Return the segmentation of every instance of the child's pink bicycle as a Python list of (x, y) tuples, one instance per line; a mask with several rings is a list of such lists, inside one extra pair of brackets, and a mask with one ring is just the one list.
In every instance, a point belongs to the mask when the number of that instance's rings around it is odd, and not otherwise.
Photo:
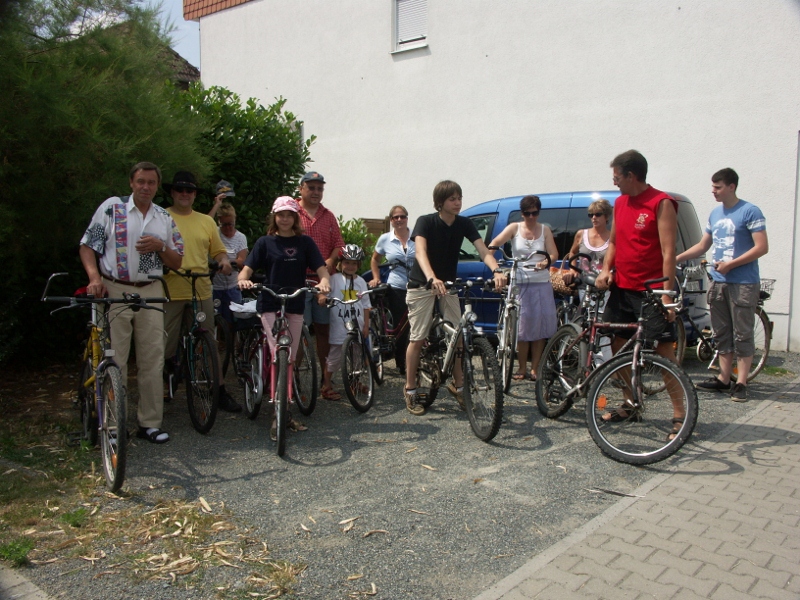
[(266, 285), (256, 284), (251, 289), (256, 292), (266, 291), (281, 303), (272, 331), (277, 347), (275, 355), (271, 353), (266, 333), (256, 328), (243, 338), (241, 353), (236, 352), (241, 358), (237, 363), (238, 376), (245, 386), (245, 413), (251, 419), (257, 418), (263, 399), (265, 390), (269, 388), (268, 403), (274, 405), (276, 431), (277, 455), (284, 456), (286, 445), (286, 431), (290, 422), (289, 403), (296, 404), (303, 414), (310, 414), (316, 401), (316, 361), (312, 346), (304, 335), (295, 362), (290, 361), (292, 340), (285, 311), (287, 301), (297, 297), (306, 292), (318, 295), (319, 290), (313, 287), (302, 287), (290, 293), (277, 293)]

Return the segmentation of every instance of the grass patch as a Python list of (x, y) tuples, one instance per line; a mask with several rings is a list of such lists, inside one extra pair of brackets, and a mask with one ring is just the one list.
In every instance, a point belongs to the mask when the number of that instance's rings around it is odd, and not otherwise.
[(0, 558), (9, 562), (16, 567), (24, 566), (28, 561), (28, 553), (33, 549), (34, 545), (33, 541), (27, 538), (19, 538), (0, 545)]
[(80, 528), (85, 524), (88, 516), (88, 511), (84, 506), (73, 511), (68, 512), (61, 514), (61, 521), (75, 528)]
[(795, 375), (787, 369), (780, 367), (769, 366), (765, 366), (763, 370), (765, 374), (769, 375), (778, 376), (784, 376)]

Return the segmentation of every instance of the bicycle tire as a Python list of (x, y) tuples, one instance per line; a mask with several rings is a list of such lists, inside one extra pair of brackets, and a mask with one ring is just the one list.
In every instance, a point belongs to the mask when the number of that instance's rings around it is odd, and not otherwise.
[(492, 347), (488, 340), (482, 337), (476, 337), (472, 339), (471, 349), (465, 346), (463, 369), (464, 376), (463, 397), (469, 422), (474, 433), (480, 440), (488, 442), (493, 439), (498, 432), (501, 425), (504, 401), (500, 368)]
[(111, 492), (116, 492), (121, 488), (124, 481), (126, 467), (127, 449), (127, 406), (126, 391), (123, 385), (121, 372), (118, 366), (113, 363), (104, 368), (101, 376), (100, 389), (103, 402), (100, 431), (100, 445), (104, 473), (107, 485)]
[(186, 396), (190, 419), (196, 431), (202, 434), (208, 433), (212, 428), (216, 418), (219, 401), (219, 369), (216, 343), (211, 333), (203, 330), (195, 332), (189, 339), (192, 345), (190, 350), (186, 353), (184, 364), (186, 379)]
[(516, 350), (517, 324), (518, 317), (516, 308), (501, 305), (501, 313), (498, 319), (498, 324), (501, 325), (498, 335), (497, 357), (501, 370), (501, 378), (504, 393), (509, 393), (513, 375)]
[(248, 330), (242, 342), (244, 356), (246, 357), (242, 377), (244, 385), (244, 402), (243, 411), (248, 418), (252, 420), (256, 419), (259, 413), (263, 397), (264, 384), (263, 357), (263, 348), (260, 343), (260, 333), (256, 330)]
[(313, 340), (307, 327), (304, 324), (300, 344), (294, 366), (293, 399), (299, 410), (303, 415), (308, 416), (314, 412), (316, 406), (318, 391), (318, 381), (317, 360)]
[(435, 353), (430, 346), (424, 346), (420, 358), (420, 362), (418, 370), (417, 381), (418, 402), (426, 409), (430, 407), (435, 400), (438, 394), (438, 390), (441, 384), (440, 377), (440, 370), (437, 364), (437, 358)]
[(368, 341), (368, 349), (369, 361), (373, 379), (377, 385), (382, 385), (384, 381), (384, 370), (383, 357), (380, 348), (380, 339), (376, 330), (370, 327)]
[(341, 375), (347, 397), (354, 408), (359, 412), (363, 413), (368, 411), (374, 403), (374, 383), (366, 349), (357, 335), (348, 335), (344, 342), (342, 351), (343, 357), (341, 369)]
[(574, 397), (568, 394), (569, 390), (579, 384), (583, 376), (584, 367), (587, 359), (588, 345), (584, 340), (570, 346), (571, 342), (581, 336), (583, 330), (575, 323), (566, 323), (549, 339), (543, 351), (536, 386), (536, 395), (537, 407), (542, 415), (553, 420), (567, 412), (574, 402)]
[(216, 338), (219, 356), (222, 362), (222, 371), (223, 381), (227, 374), (234, 348), (234, 337), (232, 327), (219, 313), (215, 315)]
[[(651, 464), (665, 459), (677, 452), (690, 437), (695, 426), (698, 413), (698, 401), (693, 384), (682, 368), (671, 361), (654, 353), (644, 352), (640, 354), (642, 387), (648, 379), (660, 378), (664, 383), (660, 392), (648, 395), (642, 390), (637, 394), (632, 390), (631, 371), (632, 353), (627, 352), (613, 358), (598, 369), (594, 376), (588, 393), (586, 408), (587, 423), (591, 437), (603, 453), (616, 461), (636, 465)], [(625, 405), (626, 398), (637, 395), (642, 407), (628, 410), (628, 419), (615, 422), (602, 421), (602, 416), (607, 409)], [(681, 409), (685, 416), (681, 424), (673, 423), (673, 397), (682, 404)], [(668, 439), (675, 425), (680, 425), (673, 440)]]
[(284, 348), (278, 350), (277, 359), (277, 376), (275, 396), (276, 447), (277, 456), (283, 456), (286, 449), (286, 438), (289, 418), (288, 411), (288, 351)]
[(98, 420), (96, 404), (96, 383), (87, 387), (85, 384), (92, 376), (94, 371), (92, 367), (91, 358), (86, 358), (82, 364), (77, 387), (77, 401), (79, 406), (82, 426), (82, 439), (85, 440), (93, 447), (98, 444)]
[[(762, 306), (758, 306), (755, 311), (754, 332), (754, 338), (755, 350), (752, 361), (750, 371), (747, 378), (748, 383), (754, 379), (763, 369), (767, 361), (771, 344), (772, 333), (768, 315)], [(731, 375), (731, 381), (735, 382), (737, 378), (736, 364), (734, 364), (734, 368)]]

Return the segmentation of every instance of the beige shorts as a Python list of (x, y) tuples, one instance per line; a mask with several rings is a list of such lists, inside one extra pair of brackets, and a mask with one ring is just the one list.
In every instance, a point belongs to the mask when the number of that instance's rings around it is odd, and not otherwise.
[[(422, 288), (408, 289), (406, 297), (409, 312), (410, 334), (409, 338), (411, 342), (423, 340), (427, 337), (433, 318), (433, 308), (436, 297), (432, 291)], [(455, 294), (449, 294), (440, 297), (440, 308), (445, 319), (456, 326), (461, 318), (461, 307), (459, 297)]]

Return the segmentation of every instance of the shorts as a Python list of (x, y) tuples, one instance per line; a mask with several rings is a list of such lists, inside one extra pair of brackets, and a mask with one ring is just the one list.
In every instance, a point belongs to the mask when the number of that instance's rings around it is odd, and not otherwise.
[[(646, 292), (622, 289), (612, 284), (603, 315), (603, 321), (611, 323), (637, 323)], [(644, 308), (644, 340), (647, 347), (655, 341), (672, 342), (676, 340), (675, 326), (667, 321), (666, 317), (657, 306), (647, 304)], [(614, 330), (609, 328), (602, 330), (603, 335), (612, 334), (620, 338), (629, 339), (634, 335), (635, 330)]]
[(313, 324), (328, 325), (330, 322), (330, 309), (326, 306), (320, 306), (318, 303), (316, 294), (305, 293), (305, 298), (304, 322), (309, 328)]
[[(430, 290), (423, 288), (407, 289), (406, 301), (409, 309), (410, 337), (411, 342), (424, 340), (428, 335), (433, 318), (433, 309), (437, 296)], [(461, 307), (459, 297), (455, 294), (449, 294), (439, 297), (441, 310), (445, 320), (456, 326), (461, 319)]]
[(754, 334), (755, 314), (760, 294), (760, 283), (748, 284), (723, 283), (714, 281), (710, 285), (707, 298), (710, 310), (711, 324), (718, 351), (722, 354), (727, 354), (733, 352), (740, 357), (751, 357), (755, 354)]

